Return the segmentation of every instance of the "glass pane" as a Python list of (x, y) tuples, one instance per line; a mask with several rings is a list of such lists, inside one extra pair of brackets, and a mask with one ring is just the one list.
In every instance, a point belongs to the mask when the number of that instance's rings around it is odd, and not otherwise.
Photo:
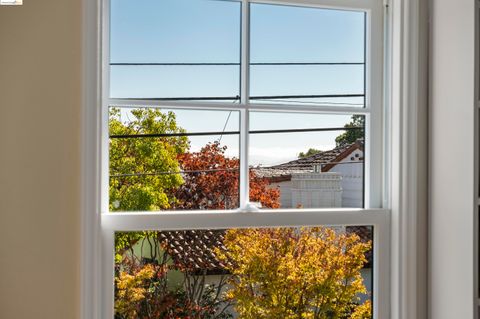
[(239, 113), (234, 111), (190, 110), (178, 109), (174, 110), (155, 108), (110, 108), (109, 128), (110, 132), (110, 195), (109, 202), (111, 211), (151, 211), (166, 210), (231, 209), (238, 208), (239, 184)]
[(251, 4), (251, 56), (250, 67), (251, 81), (250, 86), (252, 103), (276, 103), (355, 106), (364, 107), (365, 83), (365, 13), (361, 12), (264, 4)]
[(364, 115), (344, 115), (266, 112), (251, 112), (250, 117), (250, 147), (249, 152), (250, 174), (250, 200), (262, 208), (312, 208), (363, 207), (364, 185)]
[(139, 232), (116, 232), (115, 271), (115, 318), (197, 318), (201, 319), (222, 318), (372, 318), (372, 255), (373, 226), (338, 226), (334, 227), (265, 228)]
[(238, 101), (240, 78), (240, 25), (241, 6), (239, 2), (229, 1), (185, 0), (111, 0), (111, 53), (110, 96), (114, 98), (152, 98), (178, 100), (209, 100)]

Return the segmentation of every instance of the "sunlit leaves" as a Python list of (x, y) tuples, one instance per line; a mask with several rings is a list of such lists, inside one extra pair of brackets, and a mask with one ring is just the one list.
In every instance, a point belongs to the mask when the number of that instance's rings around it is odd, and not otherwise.
[[(239, 195), (239, 159), (225, 156), (226, 146), (222, 146), (217, 142), (205, 145), (199, 152), (191, 152), (180, 154), (178, 158), (181, 166), (184, 172), (183, 177), (185, 182), (178, 189), (175, 195), (178, 201), (176, 208), (181, 209), (233, 209), (238, 207)], [(268, 188), (269, 183), (264, 179), (257, 177), (254, 172), (250, 172), (250, 200), (260, 202), (263, 207), (274, 208), (278, 208), (280, 194), (278, 189), (272, 188)]]
[[(145, 211), (167, 209), (176, 202), (172, 191), (183, 183), (183, 179), (179, 173), (180, 169), (177, 159), (178, 154), (184, 153), (188, 148), (188, 139), (183, 136), (167, 136), (169, 137), (135, 138), (110, 138), (110, 211)], [(158, 109), (147, 108), (143, 109), (135, 109), (130, 112), (132, 118), (127, 121), (122, 121), (122, 115), (119, 109), (114, 108), (110, 110), (109, 129), (109, 135), (163, 134), (180, 133), (185, 131), (177, 125), (174, 112), (163, 112)]]
[(304, 318), (321, 319), (344, 318), (352, 314), (353, 318), (369, 318), (370, 304), (356, 305), (359, 301), (358, 294), (366, 292), (360, 272), (366, 262), (365, 254), (370, 248), (370, 244), (360, 242), (357, 235), (337, 234), (333, 229), (315, 227), (298, 229), (292, 228), (245, 229), (234, 229), (227, 232), (224, 243), (226, 247), (225, 251), (216, 250), (220, 259), (232, 261), (227, 268), (233, 274), (232, 287), (226, 295), (236, 301), (236, 310), (242, 319), (251, 319)]

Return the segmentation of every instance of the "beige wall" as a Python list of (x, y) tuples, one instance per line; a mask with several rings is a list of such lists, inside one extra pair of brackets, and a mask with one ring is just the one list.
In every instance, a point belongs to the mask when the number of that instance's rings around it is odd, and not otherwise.
[(10, 7), (0, 6), (0, 318), (5, 319), (39, 318), (58, 319), (78, 318), (79, 274), (79, 230), (80, 213), (79, 180), (80, 168), (79, 153), (81, 98), (81, 0), (25, 0), (23, 6)]

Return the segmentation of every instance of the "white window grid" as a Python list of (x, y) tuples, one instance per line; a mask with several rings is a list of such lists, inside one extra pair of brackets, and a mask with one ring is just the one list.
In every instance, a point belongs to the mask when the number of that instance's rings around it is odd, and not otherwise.
[[(101, 75), (100, 142), (100, 172), (99, 176), (100, 202), (101, 256), (101, 287), (100, 306), (101, 318), (113, 318), (114, 304), (114, 233), (120, 231), (215, 229), (258, 227), (290, 227), (323, 225), (328, 226), (373, 226), (373, 308), (374, 319), (388, 318), (390, 309), (390, 281), (389, 274), (390, 226), (387, 152), (386, 141), (386, 122), (384, 72), (384, 6), (382, 0), (227, 0), (241, 3), (241, 66), (240, 104), (179, 101), (165, 102), (153, 99), (125, 99), (109, 98), (110, 80), (109, 76), (110, 64), (109, 40), (110, 28), (110, 0), (101, 0), (101, 51), (102, 62)], [(198, 109), (236, 111), (240, 112), (240, 164), (239, 209), (233, 210), (134, 212), (109, 212), (109, 142), (108, 119), (109, 107), (135, 108), (142, 107), (155, 107), (173, 109)], [(364, 108), (343, 106), (321, 106), (257, 103), (249, 101), (249, 45), (250, 41), (249, 18), (249, 3), (256, 3), (313, 7), (331, 9), (362, 11), (366, 13), (365, 40), (365, 104)], [(363, 209), (284, 209), (266, 210), (258, 209), (249, 203), (249, 165), (248, 161), (249, 131), (249, 115), (250, 111), (293, 112), (324, 114), (365, 115), (365, 185)]]

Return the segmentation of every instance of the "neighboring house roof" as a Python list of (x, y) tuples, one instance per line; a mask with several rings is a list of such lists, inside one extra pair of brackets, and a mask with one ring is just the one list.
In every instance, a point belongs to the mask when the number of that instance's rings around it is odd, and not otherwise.
[(315, 165), (321, 165), (322, 172), (327, 172), (357, 149), (364, 150), (364, 140), (359, 138), (356, 142), (340, 146), (330, 150), (321, 152), (307, 157), (268, 167), (260, 167), (254, 168), (255, 173), (260, 177), (268, 178), (270, 181), (277, 182), (286, 181), (291, 179), (292, 174), (295, 174), (308, 172), (312, 172)]
[(221, 250), (226, 250), (223, 242), (225, 230), (185, 230), (183, 231), (163, 231), (159, 232), (159, 240), (164, 243), (164, 248), (171, 257), (176, 265), (184, 267), (193, 272), (205, 272), (211, 274), (215, 274), (226, 273), (225, 269), (226, 265), (217, 259), (215, 252), (217, 248)]
[[(218, 249), (225, 251), (226, 247), (223, 244), (225, 230), (186, 230), (184, 231), (163, 231), (159, 232), (159, 238), (164, 244), (164, 248), (171, 257), (176, 265), (189, 270), (194, 273), (205, 273), (209, 275), (222, 274), (229, 273), (225, 269), (226, 265), (216, 258), (215, 250)], [(345, 228), (347, 233), (355, 233), (359, 236), (361, 241), (366, 242), (373, 240), (372, 227), (364, 226), (349, 226)], [(366, 254), (367, 262), (364, 268), (370, 268), (373, 263), (373, 254), (371, 250)]]

